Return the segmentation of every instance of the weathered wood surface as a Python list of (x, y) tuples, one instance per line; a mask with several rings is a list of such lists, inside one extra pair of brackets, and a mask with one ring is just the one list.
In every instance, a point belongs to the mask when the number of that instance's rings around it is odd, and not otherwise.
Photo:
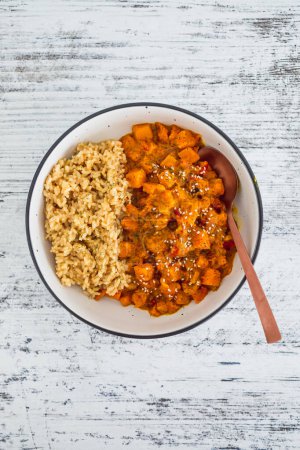
[[(0, 365), (0, 449), (120, 449), (124, 447), (141, 450), (158, 448), (169, 449), (300, 449), (299, 298), (300, 229), (299, 196), (300, 183), (299, 132), (299, 2), (290, 0), (214, 1), (103, 0), (35, 1), (1, 0), (0, 5), (0, 35), (1, 39), (0, 102), (1, 145), (0, 162), (0, 288), (1, 292)], [(53, 300), (41, 283), (30, 259), (24, 232), (25, 201), (31, 179), (38, 163), (53, 141), (72, 124), (90, 113), (115, 104), (143, 100), (164, 102), (188, 108), (215, 122), (239, 145), (254, 169), (262, 192), (265, 216), (263, 240), (256, 266), (282, 329), (283, 343), (267, 347), (246, 285), (226, 309), (204, 325), (184, 334), (161, 340), (138, 341), (114, 337), (92, 329), (72, 317)]]

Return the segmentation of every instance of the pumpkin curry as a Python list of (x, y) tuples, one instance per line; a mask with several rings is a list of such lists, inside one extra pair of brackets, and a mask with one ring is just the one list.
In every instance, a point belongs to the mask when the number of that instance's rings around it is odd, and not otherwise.
[(199, 157), (198, 151), (204, 144), (201, 135), (174, 125), (170, 126), (159, 123), (145, 123), (132, 126), (132, 133), (123, 136), (121, 140), (127, 159), (126, 178), (132, 191), (131, 203), (127, 204), (125, 214), (121, 221), (123, 232), (123, 240), (120, 244), (119, 258), (125, 259), (132, 282), (116, 296), (124, 307), (132, 304), (149, 312), (153, 316), (174, 313), (192, 301), (198, 303), (202, 301), (209, 291), (218, 289), (223, 277), (230, 273), (236, 249), (227, 224), (227, 214), (221, 198), (224, 192), (223, 182), (210, 165)]

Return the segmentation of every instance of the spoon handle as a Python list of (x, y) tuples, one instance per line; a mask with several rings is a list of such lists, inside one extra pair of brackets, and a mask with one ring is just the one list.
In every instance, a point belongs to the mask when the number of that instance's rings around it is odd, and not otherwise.
[(256, 273), (240, 233), (237, 227), (233, 217), (232, 211), (228, 211), (228, 224), (232, 234), (237, 250), (238, 254), (246, 276), (261, 322), (266, 337), (267, 343), (273, 343), (281, 340), (281, 335), (275, 319), (265, 294)]

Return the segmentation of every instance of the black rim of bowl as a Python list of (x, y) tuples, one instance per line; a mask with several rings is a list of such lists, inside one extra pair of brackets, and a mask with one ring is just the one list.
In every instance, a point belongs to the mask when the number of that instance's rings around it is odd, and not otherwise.
[(252, 258), (252, 262), (254, 263), (260, 247), (263, 225), (263, 210), (261, 196), (255, 176), (249, 164), (243, 154), (230, 138), (225, 133), (212, 123), (199, 115), (179, 107), (155, 102), (139, 102), (133, 103), (123, 104), (107, 108), (92, 114), (81, 120), (71, 127), (57, 139), (47, 152), (40, 163), (35, 173), (29, 190), (26, 207), (26, 232), (27, 240), (31, 256), (36, 269), (43, 283), (54, 298), (67, 310), (74, 316), (88, 325), (105, 332), (115, 335), (129, 338), (148, 339), (161, 338), (175, 335), (192, 329), (196, 327), (210, 319), (228, 304), (238, 292), (246, 280), (245, 276), (233, 292), (219, 308), (206, 317), (186, 327), (171, 332), (154, 335), (139, 335), (123, 333), (110, 330), (96, 325), (83, 318), (74, 312), (63, 303), (54, 293), (43, 276), (37, 263), (33, 250), (30, 233), (29, 222), (29, 216), (32, 194), (40, 171), (48, 157), (58, 144), (73, 130), (85, 122), (96, 116), (101, 115), (114, 110), (140, 106), (145, 108), (152, 107), (159, 107), (179, 111), (195, 118), (207, 124), (221, 135), (233, 148), (243, 162), (251, 178), (255, 190), (259, 212), (259, 227), (258, 234)]

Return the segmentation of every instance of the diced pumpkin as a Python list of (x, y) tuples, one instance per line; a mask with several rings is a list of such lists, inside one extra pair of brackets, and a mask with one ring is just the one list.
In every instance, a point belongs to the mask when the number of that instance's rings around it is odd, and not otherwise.
[(201, 286), (193, 295), (192, 293), (193, 300), (194, 298), (195, 303), (199, 303), (204, 299), (208, 292), (208, 290), (205, 286)]
[(202, 284), (207, 285), (205, 286), (217, 287), (220, 285), (221, 277), (221, 276), (220, 272), (216, 269), (211, 268), (207, 268), (202, 276), (201, 280)]
[(203, 269), (207, 268), (209, 263), (208, 264), (208, 259), (203, 255), (199, 255), (199, 256), (196, 262), (198, 268)]
[(215, 178), (217, 179), (212, 179), (209, 181), (210, 195), (217, 196), (217, 197), (223, 195), (224, 193), (224, 187), (223, 182), (221, 178)]
[(146, 140), (152, 140), (153, 138), (153, 134), (151, 126), (149, 123), (144, 123), (146, 124), (138, 124), (133, 126), (132, 128), (133, 134), (135, 138), (137, 141)]
[(189, 130), (183, 130), (176, 136), (175, 141), (175, 143), (179, 149), (182, 149), (188, 147), (193, 147), (198, 144), (199, 138), (197, 135), (193, 133)]
[(169, 140), (168, 137), (168, 130), (166, 126), (158, 122), (154, 125), (156, 125), (157, 135), (159, 142), (166, 144), (167, 144)]
[(198, 230), (194, 232), (192, 236), (192, 243), (195, 248), (202, 250), (206, 250), (210, 249), (210, 245), (211, 246), (209, 237), (208, 233), (204, 230)]
[(129, 306), (131, 303), (131, 296), (128, 294), (124, 295), (123, 294), (120, 298), (120, 302), (125, 308), (125, 306)]
[(129, 171), (126, 175), (126, 178), (128, 182), (130, 187), (135, 188), (140, 188), (145, 183), (146, 179), (146, 175), (145, 171), (141, 168), (133, 168), (133, 169)]
[(174, 175), (168, 170), (165, 170), (158, 174), (158, 178), (161, 184), (165, 186), (167, 188), (171, 188), (175, 183), (176, 179)]
[(123, 228), (124, 229), (130, 231), (137, 231), (139, 227), (138, 221), (132, 218), (126, 216), (121, 220), (121, 224)]
[(135, 246), (134, 244), (130, 242), (122, 241), (119, 246), (119, 258), (127, 258), (133, 255), (133, 254), (135, 250)]
[(147, 182), (143, 184), (143, 191), (149, 194), (159, 193), (165, 191), (165, 187), (163, 185), (156, 183), (149, 183)]
[(177, 166), (178, 165), (178, 161), (173, 155), (169, 154), (161, 161), (160, 165), (165, 168), (173, 168)]
[(178, 154), (178, 155), (181, 159), (183, 161), (189, 164), (192, 164), (196, 162), (200, 159), (199, 155), (196, 151), (189, 147), (185, 148), (181, 151)]
[(137, 290), (132, 294), (132, 301), (136, 307), (142, 307), (146, 304), (148, 296), (145, 292)]
[(136, 278), (141, 281), (148, 281), (152, 279), (154, 275), (154, 267), (150, 264), (147, 263), (137, 266), (134, 267), (134, 270)]

